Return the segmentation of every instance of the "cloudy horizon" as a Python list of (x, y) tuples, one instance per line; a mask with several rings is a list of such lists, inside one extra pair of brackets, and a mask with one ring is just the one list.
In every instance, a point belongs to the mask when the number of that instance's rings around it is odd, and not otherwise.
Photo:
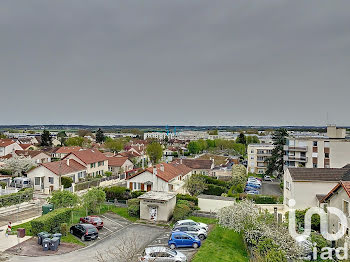
[(52, 1), (34, 0), (30, 1), (4, 0), (0, 7), (0, 46), (1, 110), (0, 125), (19, 124), (150, 125), (297, 125), (313, 125), (324, 126), (328, 123), (350, 126), (348, 99), (350, 95), (350, 30), (349, 1), (327, 1), (323, 0), (295, 1), (278, 0), (226, 1), (192, 0), (107, 1), (68, 0)]

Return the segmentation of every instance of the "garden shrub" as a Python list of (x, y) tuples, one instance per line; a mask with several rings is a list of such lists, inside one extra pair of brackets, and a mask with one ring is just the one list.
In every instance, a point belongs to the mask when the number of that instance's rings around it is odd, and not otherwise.
[(88, 177), (86, 182), (81, 182), (76, 184), (75, 186), (75, 190), (78, 191), (79, 191), (93, 187), (98, 187), (100, 184), (100, 180), (102, 179), (94, 178), (90, 178)]
[(136, 191), (132, 191), (131, 194), (132, 198), (137, 198), (147, 192), (145, 191), (140, 191), (142, 190), (138, 191), (140, 190)]
[(131, 198), (132, 198), (130, 191), (128, 188), (119, 186), (114, 186), (110, 187), (104, 188), (104, 190), (106, 194), (106, 199), (112, 201), (110, 200), (114, 201), (115, 199), (120, 200), (127, 200)]
[(193, 202), (197, 207), (198, 205), (198, 198), (194, 196), (192, 196), (188, 194), (177, 194), (177, 201), (181, 200), (185, 200)]
[(62, 236), (66, 236), (67, 235), (69, 231), (68, 224), (66, 223), (62, 223), (60, 226), (60, 234), (61, 232)]
[(0, 169), (0, 174), (8, 176), (12, 176), (12, 171), (8, 169)]
[(63, 208), (59, 209), (56, 209), (49, 213), (42, 216), (31, 221), (32, 233), (34, 235), (36, 235), (41, 232), (45, 231), (51, 233), (55, 233), (60, 232), (62, 223), (68, 223), (70, 222), (72, 209), (68, 208)]
[(64, 188), (70, 188), (72, 186), (73, 180), (71, 177), (67, 177), (63, 176), (61, 178), (61, 184), (62, 184)]
[(104, 174), (107, 178), (108, 177), (112, 176), (112, 172), (108, 171), (104, 172)]
[(219, 186), (212, 184), (208, 184), (207, 189), (206, 188), (203, 192), (203, 194), (212, 195), (221, 196), (222, 194), (227, 192), (227, 189), (225, 187)]
[(0, 186), (3, 190), (7, 185), (7, 183), (5, 182), (0, 182)]
[(140, 215), (140, 200), (136, 198), (134, 199), (129, 199), (127, 202), (127, 204), (128, 208), (127, 206), (128, 213), (129, 215), (135, 217), (139, 217)]
[(182, 203), (183, 204), (177, 204), (175, 207), (173, 215), (173, 220), (176, 221), (185, 219), (188, 215), (189, 216), (191, 212), (191, 208), (187, 205)]
[(203, 176), (205, 179), (207, 184), (211, 184), (223, 187), (230, 188), (230, 183), (220, 180), (217, 179), (209, 176)]

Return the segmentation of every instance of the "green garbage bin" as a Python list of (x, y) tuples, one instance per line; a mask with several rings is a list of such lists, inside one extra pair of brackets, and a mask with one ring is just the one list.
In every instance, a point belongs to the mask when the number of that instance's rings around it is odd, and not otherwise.
[(42, 208), (42, 215), (44, 215), (54, 210), (54, 206), (51, 204), (46, 204), (48, 205), (43, 205)]

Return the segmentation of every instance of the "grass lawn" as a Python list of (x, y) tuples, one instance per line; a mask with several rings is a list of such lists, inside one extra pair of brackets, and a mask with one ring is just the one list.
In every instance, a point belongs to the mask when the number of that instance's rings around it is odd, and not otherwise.
[(32, 236), (31, 229), (31, 224), (29, 220), (28, 222), (17, 225), (12, 227), (12, 233), (13, 231), (16, 235), (17, 233), (17, 229), (20, 228), (25, 228), (25, 232), (27, 236)]
[(217, 225), (210, 233), (207, 239), (204, 243), (199, 249), (199, 250), (195, 255), (192, 261), (193, 262), (245, 262), (249, 261), (248, 254), (241, 235), (237, 233), (232, 230), (225, 229)]
[(120, 216), (132, 222), (139, 220), (139, 218), (135, 217), (129, 215), (126, 207), (118, 207), (111, 205), (102, 205), (101, 208), (101, 214), (108, 212), (112, 212), (119, 215)]
[(76, 237), (69, 233), (68, 232), (67, 236), (63, 236), (61, 239), (62, 242), (69, 243), (77, 244), (83, 246), (84, 246), (86, 245), (82, 242)]
[(196, 222), (208, 224), (208, 225), (211, 224), (216, 224), (217, 220), (213, 218), (199, 217), (194, 216), (191, 216), (187, 218), (190, 219)]

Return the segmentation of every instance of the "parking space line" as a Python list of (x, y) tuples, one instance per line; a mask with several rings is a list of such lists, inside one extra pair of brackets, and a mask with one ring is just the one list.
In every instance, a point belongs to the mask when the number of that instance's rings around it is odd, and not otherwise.
[(123, 227), (123, 225), (107, 217), (103, 215), (101, 215), (102, 217), (112, 222), (113, 222), (118, 225), (122, 227)]
[(111, 232), (114, 232), (108, 228), (104, 226), (103, 228)]

